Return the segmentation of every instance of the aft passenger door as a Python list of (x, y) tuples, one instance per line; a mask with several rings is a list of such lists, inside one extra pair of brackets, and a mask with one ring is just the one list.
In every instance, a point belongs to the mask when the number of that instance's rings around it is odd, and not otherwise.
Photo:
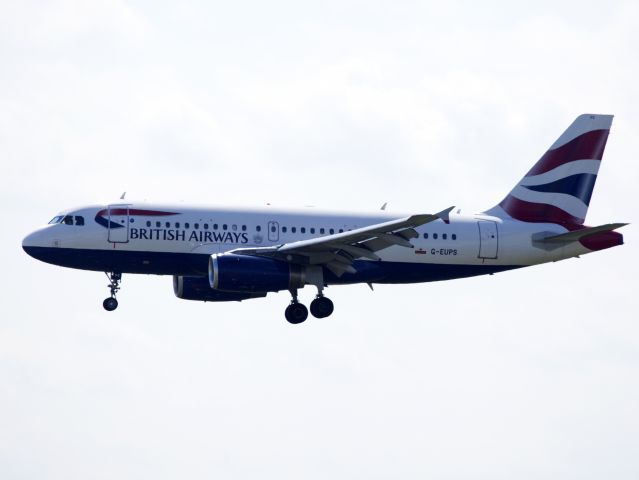
[(479, 220), (478, 223), (480, 244), (478, 257), (486, 259), (496, 259), (498, 254), (498, 231), (496, 222), (492, 221)]
[(127, 243), (129, 240), (129, 205), (109, 205), (107, 214), (108, 226), (108, 241), (112, 243)]

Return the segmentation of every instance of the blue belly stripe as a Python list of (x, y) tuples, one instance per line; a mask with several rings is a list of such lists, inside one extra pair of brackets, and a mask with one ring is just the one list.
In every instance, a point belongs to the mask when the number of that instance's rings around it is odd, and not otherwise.
[[(47, 263), (72, 268), (105, 272), (169, 275), (198, 276), (207, 276), (209, 255), (203, 254), (159, 252), (146, 252), (119, 250), (100, 250), (42, 247), (24, 247), (25, 251), (33, 257)], [(485, 265), (463, 265), (393, 262), (377, 262), (358, 260), (353, 265), (357, 272), (353, 274), (347, 272), (339, 278), (325, 269), (325, 281), (329, 284), (348, 284), (368, 282), (396, 284), (429, 282), (483, 275), (519, 268), (520, 265), (501, 266)]]

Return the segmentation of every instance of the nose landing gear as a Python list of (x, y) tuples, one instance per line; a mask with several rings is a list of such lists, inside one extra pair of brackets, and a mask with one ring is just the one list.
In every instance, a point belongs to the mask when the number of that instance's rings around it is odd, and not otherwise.
[(109, 283), (108, 287), (110, 288), (111, 296), (106, 298), (103, 302), (103, 306), (106, 311), (111, 311), (115, 310), (118, 306), (118, 302), (116, 298), (116, 295), (120, 288), (120, 283), (122, 278), (122, 274), (113, 272), (111, 273), (105, 273), (109, 279)]

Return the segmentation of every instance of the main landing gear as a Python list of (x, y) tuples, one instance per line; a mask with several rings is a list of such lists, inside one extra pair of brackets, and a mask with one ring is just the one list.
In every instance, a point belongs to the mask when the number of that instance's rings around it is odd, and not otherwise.
[[(298, 301), (297, 290), (291, 290), (292, 300), (285, 312), (285, 316), (287, 321), (292, 324), (298, 324), (304, 322), (308, 316), (308, 310), (306, 306)], [(315, 299), (311, 302), (310, 311), (313, 316), (317, 318), (324, 318), (329, 316), (333, 313), (334, 307), (333, 302), (328, 298), (324, 296), (321, 289), (320, 289)]]
[(105, 310), (110, 311), (115, 310), (118, 306), (118, 302), (116, 298), (116, 295), (120, 288), (120, 284), (122, 277), (122, 273), (105, 273), (109, 279), (109, 283), (108, 287), (110, 288), (111, 296), (106, 298), (103, 302), (103, 306)]

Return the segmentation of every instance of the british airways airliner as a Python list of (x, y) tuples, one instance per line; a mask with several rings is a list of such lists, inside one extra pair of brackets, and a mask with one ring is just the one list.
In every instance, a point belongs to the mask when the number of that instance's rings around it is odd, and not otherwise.
[(615, 223), (588, 228), (584, 223), (613, 116), (585, 114), (578, 117), (504, 199), (495, 206), (481, 213), (466, 215), (451, 207), (433, 214), (390, 215), (384, 211), (363, 215), (302, 210), (279, 210), (268, 207), (252, 209), (226, 208), (205, 208), (120, 202), (108, 205), (87, 206), (60, 212), (45, 226), (28, 235), (23, 241), (23, 250), (38, 260), (65, 267), (106, 272), (109, 279), (110, 295), (102, 305), (108, 312), (118, 308), (116, 297), (123, 273), (172, 275), (175, 295), (181, 299), (203, 301), (239, 301), (265, 296), (270, 292), (288, 290), (293, 298), (285, 311), (285, 318), (294, 325), (308, 318), (308, 308), (298, 300), (298, 290), (309, 284), (318, 290), (309, 311), (316, 318), (328, 317), (333, 311), (333, 302), (324, 295), (325, 286), (360, 283), (411, 283), (445, 280), (488, 274), (570, 258), (623, 244), (623, 236), (615, 230), (627, 224)]

